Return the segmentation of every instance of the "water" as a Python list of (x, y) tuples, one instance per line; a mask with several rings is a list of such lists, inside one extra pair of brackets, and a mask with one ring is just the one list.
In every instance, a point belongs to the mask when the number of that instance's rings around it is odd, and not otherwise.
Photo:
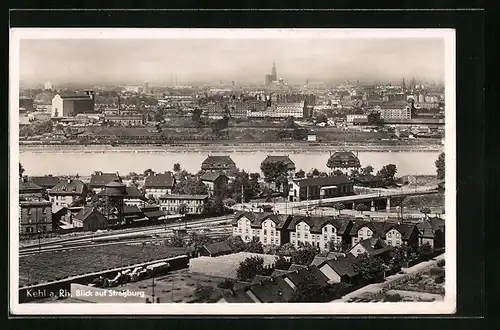
[[(174, 163), (180, 163), (182, 168), (194, 174), (200, 170), (201, 164), (208, 154), (196, 151), (188, 152), (105, 151), (101, 152), (63, 151), (65, 152), (52, 151), (46, 152), (20, 151), (20, 160), (26, 170), (25, 174), (35, 176), (48, 174), (59, 175), (74, 175), (87, 176), (97, 170), (105, 172), (118, 172), (123, 175), (132, 172), (141, 173), (150, 168), (158, 172), (172, 170)], [(358, 152), (362, 167), (370, 165), (377, 171), (383, 166), (391, 163), (397, 165), (397, 176), (408, 175), (433, 175), (437, 172), (434, 163), (440, 152), (405, 152)], [(269, 154), (282, 155), (287, 153), (278, 153), (258, 151), (243, 151), (245, 152), (211, 153), (211, 155), (225, 155), (229, 154), (239, 168), (252, 172), (260, 172), (260, 164)], [(326, 164), (329, 157), (329, 152), (307, 151), (300, 153), (288, 153), (292, 161), (296, 164), (297, 170), (302, 169), (307, 172), (314, 167), (323, 172), (327, 170)]]

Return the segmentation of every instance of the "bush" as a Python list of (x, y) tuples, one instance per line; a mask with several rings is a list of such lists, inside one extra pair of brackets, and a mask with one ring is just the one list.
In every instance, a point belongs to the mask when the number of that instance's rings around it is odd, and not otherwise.
[(437, 264), (438, 267), (444, 267), (445, 265), (445, 260), (443, 259), (441, 260), (439, 260)]
[(397, 294), (387, 294), (384, 300), (388, 302), (400, 302), (404, 299), (403, 298), (401, 295)]
[(444, 275), (444, 269), (440, 268), (433, 268), (430, 270), (430, 274), (433, 275), (437, 275), (439, 276)]
[(441, 275), (437, 276), (434, 280), (435, 283), (438, 284), (444, 283), (445, 279), (444, 273), (443, 275)]
[(233, 289), (234, 285), (234, 284), (231, 280), (227, 279), (225, 281), (219, 282), (217, 286), (222, 289)]

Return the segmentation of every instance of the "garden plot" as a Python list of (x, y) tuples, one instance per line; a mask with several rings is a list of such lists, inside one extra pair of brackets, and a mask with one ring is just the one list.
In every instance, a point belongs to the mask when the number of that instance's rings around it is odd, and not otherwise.
[(59, 251), (44, 252), (19, 258), (19, 277), (20, 285), (24, 285), (51, 281), (69, 276), (73, 276), (131, 265), (149, 261), (171, 257), (184, 254), (185, 248), (176, 248), (163, 245), (137, 245), (115, 244), (113, 245), (107, 245)]

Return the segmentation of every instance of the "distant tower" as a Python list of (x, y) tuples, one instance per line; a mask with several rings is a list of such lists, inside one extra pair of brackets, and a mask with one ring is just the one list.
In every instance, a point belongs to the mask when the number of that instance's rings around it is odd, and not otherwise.
[(404, 91), (406, 89), (406, 85), (404, 77), (402, 81), (402, 87)]
[(148, 92), (149, 94), (149, 87), (148, 82), (146, 82), (144, 83), (143, 92), (147, 94)]
[(273, 78), (273, 81), (277, 81), (278, 80), (277, 77), (277, 72), (275, 62), (273, 62), (272, 70), (271, 74)]
[(113, 181), (108, 184), (105, 187), (106, 215), (109, 223), (112, 224), (122, 223), (124, 220), (124, 198), (127, 194), (126, 189), (126, 185), (117, 181)]
[(235, 81), (233, 79), (232, 83), (232, 86), (235, 86)]
[(44, 89), (47, 90), (52, 90), (53, 87), (51, 82), (49, 81), (47, 81), (44, 86)]

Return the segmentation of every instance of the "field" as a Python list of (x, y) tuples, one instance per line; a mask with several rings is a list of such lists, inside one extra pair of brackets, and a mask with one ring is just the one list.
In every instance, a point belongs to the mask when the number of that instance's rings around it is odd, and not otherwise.
[(136, 245), (117, 244), (111, 245), (99, 246), (76, 249), (48, 252), (21, 257), (19, 259), (19, 281), (21, 285), (43, 282), (63, 278), (68, 276), (72, 276), (130, 265), (153, 260), (171, 257), (185, 253), (185, 248), (175, 248), (162, 245)]
[(445, 204), (445, 193), (437, 193), (435, 194), (426, 195), (418, 196), (410, 196), (405, 198), (403, 205), (410, 211), (414, 210), (418, 212), (421, 208), (426, 207), (430, 208), (431, 213), (441, 213), (444, 208)]

